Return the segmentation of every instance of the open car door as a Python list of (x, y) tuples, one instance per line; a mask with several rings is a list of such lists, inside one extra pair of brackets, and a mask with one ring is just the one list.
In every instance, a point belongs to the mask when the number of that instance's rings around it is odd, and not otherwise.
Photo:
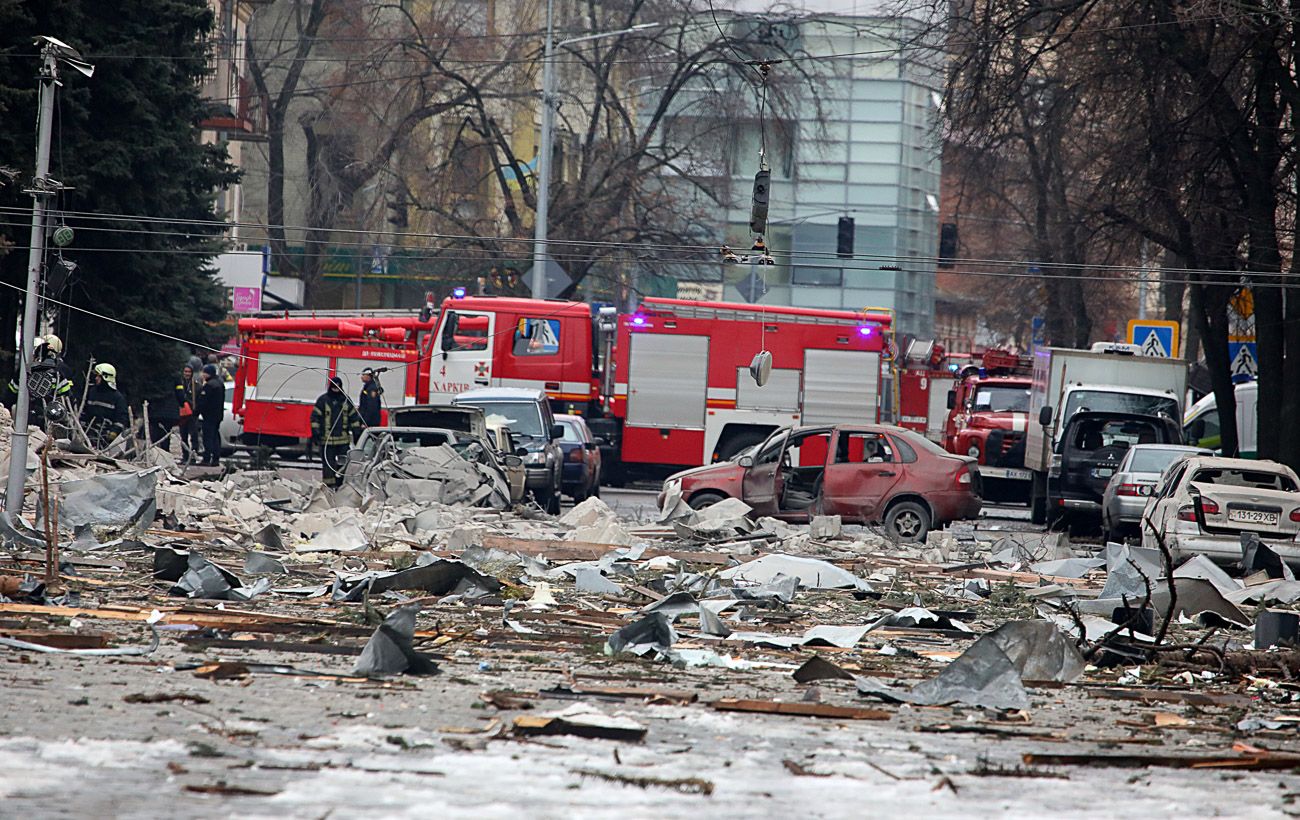
[(789, 433), (788, 428), (775, 433), (765, 442), (756, 449), (750, 466), (746, 468), (742, 483), (742, 500), (753, 508), (757, 516), (774, 516), (778, 511), (778, 504), (783, 488), (783, 479), (781, 469), (782, 460)]

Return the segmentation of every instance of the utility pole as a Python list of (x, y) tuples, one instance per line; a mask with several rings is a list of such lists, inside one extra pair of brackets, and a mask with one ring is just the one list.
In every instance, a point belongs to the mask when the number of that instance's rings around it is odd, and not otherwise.
[(586, 41), (628, 34), (661, 27), (662, 23), (645, 23), (614, 31), (596, 33), (567, 39), (557, 43), (554, 39), (554, 0), (547, 0), (546, 15), (546, 36), (543, 55), (542, 114), (536, 172), (537, 181), (535, 227), (532, 280), (532, 297), (537, 299), (546, 298), (546, 280), (549, 207), (549, 195), (553, 146), (554, 117), (557, 106), (555, 97), (554, 48)]
[(58, 84), (58, 65), (61, 60), (88, 77), (93, 74), (93, 67), (84, 61), (75, 49), (53, 38), (41, 36), (36, 43), (41, 46), (42, 65), (39, 77), (39, 98), (37, 124), (37, 146), (35, 174), (30, 190), (33, 200), (28, 269), (21, 336), (17, 344), (18, 378), (18, 394), (14, 413), (9, 465), (4, 504), (4, 511), (16, 519), (22, 511), (29, 437), (29, 418), (31, 399), (29, 382), (30, 358), (33, 351), (38, 311), (38, 293), (43, 271), (47, 205), (58, 186), (49, 179), (50, 149), (55, 91)]
[(535, 230), (532, 279), (532, 298), (537, 299), (546, 298), (546, 274), (549, 207), (550, 169), (553, 139), (554, 99), (554, 0), (546, 0), (546, 29), (543, 58), (543, 67), (541, 127), (536, 169), (537, 187), (536, 193)]

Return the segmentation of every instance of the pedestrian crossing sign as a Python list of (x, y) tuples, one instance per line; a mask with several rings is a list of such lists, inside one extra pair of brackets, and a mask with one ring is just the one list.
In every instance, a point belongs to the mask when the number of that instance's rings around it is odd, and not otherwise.
[(1141, 348), (1142, 355), (1168, 358), (1177, 356), (1180, 332), (1180, 323), (1175, 321), (1135, 319), (1128, 322), (1128, 342)]

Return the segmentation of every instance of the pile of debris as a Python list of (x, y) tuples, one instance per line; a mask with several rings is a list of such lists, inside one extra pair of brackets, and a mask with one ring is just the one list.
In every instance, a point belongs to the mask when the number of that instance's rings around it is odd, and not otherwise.
[[(759, 517), (734, 499), (697, 512), (670, 499), (661, 520), (649, 524), (621, 518), (598, 498), (589, 498), (557, 520), (533, 508), (506, 509), (504, 477), (476, 469), (449, 447), (412, 449), (356, 477), (338, 492), (270, 470), (186, 481), (159, 455), (143, 466), (49, 454), (52, 517), (37, 503), (26, 520), (5, 520), (0, 576), (0, 643), (14, 652), (78, 655), (148, 654), (170, 658), (171, 669), (215, 681), (275, 674), (346, 683), (433, 674), (462, 663), (482, 672), (524, 652), (572, 659), (575, 649), (606, 678), (638, 670), (682, 677), (681, 691), (710, 692), (720, 670), (734, 681), (707, 703), (715, 710), (923, 723), (933, 731), (957, 731), (958, 721), (927, 722), (930, 709), (970, 709), (963, 730), (1006, 736), (1008, 715), (1048, 714), (1067, 688), (1081, 697), (1236, 709), (1228, 729), (1255, 732), (1296, 725), (1300, 583), (1265, 545), (1247, 538), (1238, 578), (1203, 558), (1176, 565), (1168, 553), (1119, 544), (1081, 552), (1060, 536), (954, 526), (911, 548), (827, 517), (802, 527)], [(629, 740), (644, 739), (646, 727), (581, 703), (543, 715), (515, 714), (509, 736), (551, 733)], [(1210, 755), (1143, 749), (1147, 765), (1276, 766), (1279, 757), (1211, 749)], [(547, 692), (522, 686), (482, 694), (484, 703), (511, 714), (526, 712)], [(248, 661), (249, 652), (316, 653), (326, 671)], [(1026, 757), (1027, 763), (1105, 762), (1114, 733), (1100, 737), (1086, 754)], [(43, 577), (50, 531), (62, 542), (56, 574)], [(1070, 720), (1052, 730), (1076, 739), (1088, 731)], [(647, 696), (694, 704), (696, 695), (665, 695), (662, 688)], [(568, 677), (565, 691), (581, 700), (587, 690)], [(743, 688), (777, 693), (776, 697), (736, 697)], [(647, 692), (631, 682), (619, 692)]]

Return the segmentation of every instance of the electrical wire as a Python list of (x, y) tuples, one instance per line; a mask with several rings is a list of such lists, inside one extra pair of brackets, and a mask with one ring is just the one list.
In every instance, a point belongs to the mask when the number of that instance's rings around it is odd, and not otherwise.
[[(938, 53), (960, 48), (996, 45), (1014, 40), (1015, 36), (964, 40), (944, 40), (942, 47), (930, 44), (902, 42), (888, 48), (860, 50), (821, 55), (813, 54), (792, 54), (781, 57), (779, 62), (813, 62), (893, 55), (916, 51)], [(1241, 19), (1240, 15), (1216, 14), (1171, 21), (1157, 21), (1071, 29), (1071, 37), (1159, 28), (1208, 22), (1235, 22)], [(88, 61), (113, 60), (203, 61), (204, 57), (152, 54), (118, 54), (106, 53), (86, 55)], [(440, 60), (444, 65), (534, 65), (537, 59), (499, 59), (481, 58)], [(823, 17), (810, 16), (790, 19), (780, 18), (780, 22), (802, 23), (813, 22), (832, 22), (861, 31), (868, 28)], [(616, 64), (654, 65), (674, 65), (676, 60), (649, 58), (629, 58), (610, 61)], [(302, 62), (357, 63), (357, 58), (352, 56), (303, 57)], [(385, 63), (426, 62), (416, 58), (385, 58)], [(17, 58), (40, 58), (39, 53), (16, 52), (5, 56)], [(737, 54), (737, 63), (748, 65), (753, 62)], [(518, 36), (542, 38), (541, 33), (527, 33)], [(638, 32), (639, 38), (650, 42), (652, 37)], [(1289, 15), (1271, 12), (1275, 16), (1290, 19)]]
[[(1042, 271), (1063, 271), (1049, 274), (1000, 270), (953, 270), (954, 274), (1031, 279), (1055, 278), (1066, 280), (1095, 281), (1098, 277), (1072, 271), (1135, 275), (1138, 267), (1094, 263), (1042, 262), (1020, 259), (942, 258), (926, 255), (908, 256), (857, 253), (843, 261), (874, 263), (888, 271), (937, 276), (938, 270), (893, 270), (895, 266), (944, 264), (983, 268), (1036, 266)], [(662, 245), (619, 242), (575, 242), (555, 243), (599, 250), (659, 250), (661, 255), (643, 254), (629, 261), (640, 264), (691, 265), (717, 266), (717, 248), (694, 245)], [(1168, 267), (1158, 269), (1164, 274), (1185, 274), (1181, 279), (1168, 276), (1147, 280), (1153, 283), (1186, 284), (1200, 282), (1191, 276), (1238, 280), (1248, 277), (1268, 277), (1283, 280), (1277, 283), (1256, 283), (1261, 287), (1292, 287), (1285, 282), (1300, 278), (1300, 273)], [(503, 262), (494, 251), (463, 247), (447, 248), (408, 245), (399, 248), (403, 259), (472, 262)], [(870, 266), (843, 264), (817, 264), (816, 260), (843, 259), (831, 251), (779, 251), (774, 254), (801, 268), (833, 270), (872, 271)], [(78, 247), (79, 252), (102, 253), (217, 255), (211, 248), (138, 248)], [(531, 238), (430, 234), (410, 234), (415, 237), (487, 241), (532, 246)], [(590, 261), (590, 254), (557, 252), (557, 261)], [(328, 249), (318, 252), (305, 251), (293, 255), (299, 258), (333, 258), (335, 254)], [(373, 241), (345, 242), (331, 242), (331, 247), (372, 248)], [(180, 232), (127, 230), (123, 232), (174, 237), (187, 235)], [(201, 223), (217, 228), (225, 223), (210, 221)], [(83, 230), (114, 231), (109, 228), (87, 228)], [(362, 231), (339, 231), (343, 233), (369, 233)], [(680, 254), (675, 256), (663, 255), (663, 251)], [(0, 222), (14, 227), (22, 223)], [(251, 255), (256, 251), (234, 251)], [(450, 250), (461, 255), (447, 255)], [(203, 237), (209, 242), (215, 237)]]

